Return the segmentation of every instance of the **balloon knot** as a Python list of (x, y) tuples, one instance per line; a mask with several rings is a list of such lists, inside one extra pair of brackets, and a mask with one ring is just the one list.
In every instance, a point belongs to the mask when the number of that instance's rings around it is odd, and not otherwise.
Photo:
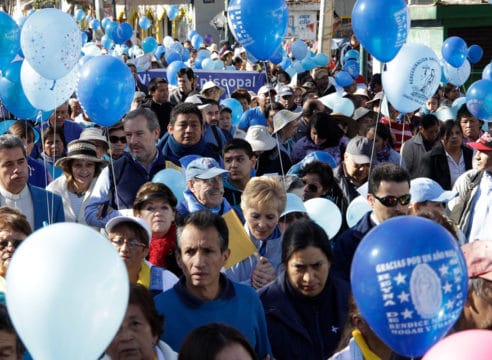
[(54, 90), (54, 88), (56, 84), (56, 80), (53, 80), (53, 83), (51, 88), (50, 89), (50, 90)]

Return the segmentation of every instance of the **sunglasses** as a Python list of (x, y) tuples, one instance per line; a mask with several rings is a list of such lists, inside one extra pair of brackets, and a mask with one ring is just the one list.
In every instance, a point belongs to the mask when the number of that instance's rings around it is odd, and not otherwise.
[(15, 240), (6, 240), (0, 241), (0, 251), (4, 250), (9, 244), (12, 244), (13, 247), (16, 248), (20, 245), (23, 240), (13, 239)]
[(120, 142), (124, 144), (126, 144), (127, 140), (126, 142), (126, 138), (125, 136), (121, 137), (115, 136), (109, 136), (109, 139), (111, 143), (115, 143)]
[(309, 183), (309, 184), (303, 181), (304, 186), (306, 187), (308, 192), (313, 193), (317, 193), (319, 191), (319, 187), (315, 184), (313, 183)]
[(406, 194), (399, 197), (389, 195), (381, 198), (373, 194), (373, 197), (377, 199), (382, 204), (387, 207), (393, 207), (397, 206), (398, 203), (403, 206), (410, 204), (411, 196), (410, 194)]

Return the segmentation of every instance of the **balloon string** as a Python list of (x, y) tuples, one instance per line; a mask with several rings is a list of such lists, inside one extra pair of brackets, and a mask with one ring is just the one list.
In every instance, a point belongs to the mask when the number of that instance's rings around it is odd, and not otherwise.
[(54, 90), (54, 88), (56, 84), (56, 80), (53, 80), (53, 83), (51, 88), (50, 89), (50, 90)]

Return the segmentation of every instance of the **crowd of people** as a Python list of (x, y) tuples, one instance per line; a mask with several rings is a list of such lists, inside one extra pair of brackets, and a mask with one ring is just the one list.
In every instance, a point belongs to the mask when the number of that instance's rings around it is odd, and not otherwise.
[[(228, 359), (232, 353), (239, 359), (393, 359), (400, 358), (377, 337), (358, 311), (350, 290), (350, 270), (355, 251), (367, 232), (385, 221), (401, 215), (424, 216), (444, 226), (463, 247), (470, 280), (469, 295), (455, 330), (492, 328), (492, 295), (487, 290), (492, 284), (492, 181), (492, 132), (459, 101), (460, 88), (447, 83), (414, 114), (400, 114), (385, 98), (380, 74), (374, 74), (369, 81), (358, 76), (351, 85), (342, 88), (334, 82), (334, 69), (321, 66), (291, 78), (284, 70), (272, 64), (264, 65), (269, 80), (256, 92), (238, 87), (229, 96), (240, 102), (243, 112), (237, 124), (232, 119), (233, 110), (220, 104), (225, 90), (210, 80), (200, 88), (192, 67), (177, 71), (178, 86), (171, 88), (166, 79), (156, 77), (147, 84), (140, 83), (134, 64), (127, 63), (135, 75), (135, 95), (132, 107), (120, 122), (103, 129), (89, 119), (75, 97), (58, 107), (46, 122), (34, 126), (23, 120), (9, 122), (0, 138), (0, 284), (4, 293), (7, 289), (4, 278), (14, 252), (31, 233), (49, 224), (65, 221), (88, 225), (105, 234), (125, 263), (130, 285), (129, 305), (123, 323), (101, 358), (117, 360), (135, 356), (142, 359)], [(335, 237), (329, 239), (324, 228), (311, 219), (303, 202), (319, 197), (334, 202), (344, 220)], [(0, 337), (18, 359), (24, 351), (4, 308), (0, 308)], [(155, 175), (166, 169), (180, 170), (187, 187), (178, 194), (169, 183), (151, 182)], [(362, 195), (370, 208), (351, 228), (346, 219), (351, 202)], [(351, 114), (334, 112), (327, 98), (335, 92), (354, 106)], [(215, 52), (230, 66), (248, 62), (225, 44)], [(241, 257), (231, 244), (248, 242), (254, 250)]]

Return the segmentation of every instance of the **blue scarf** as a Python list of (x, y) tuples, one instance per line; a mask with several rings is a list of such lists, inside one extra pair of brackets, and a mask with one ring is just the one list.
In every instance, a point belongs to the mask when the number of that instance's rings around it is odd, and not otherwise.
[(197, 144), (188, 146), (183, 145), (177, 142), (174, 137), (169, 134), (162, 148), (162, 152), (165, 157), (169, 160), (178, 165), (180, 165), (179, 159), (185, 156), (194, 154), (199, 155), (205, 157), (211, 157), (218, 160), (218, 155), (212, 150), (208, 147), (203, 137), (200, 140)]
[(186, 189), (183, 194), (184, 194), (184, 200), (180, 204), (190, 213), (202, 210), (207, 210), (213, 213), (218, 215), (222, 215), (232, 210), (233, 210), (228, 202), (224, 197), (221, 204), (213, 208), (209, 208), (200, 203), (189, 189)]

